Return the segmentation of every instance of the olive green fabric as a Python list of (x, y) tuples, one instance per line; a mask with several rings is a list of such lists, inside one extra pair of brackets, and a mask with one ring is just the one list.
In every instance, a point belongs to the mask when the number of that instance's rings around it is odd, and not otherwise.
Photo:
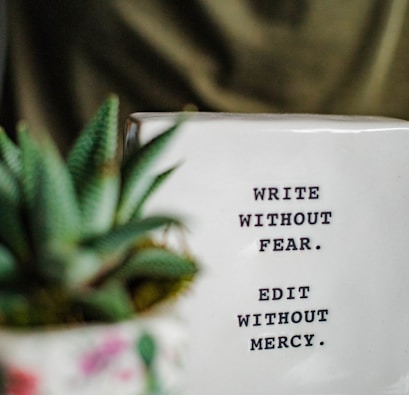
[(0, 99), (3, 85), (3, 79), (5, 64), (5, 55), (7, 38), (6, 21), (6, 15), (5, 0), (0, 0)]
[(348, 114), (373, 114), (409, 118), (409, 2), (405, 0), (189, 0), (182, 1), (147, 0), (13, 0), (8, 3), (9, 44), (6, 89), (3, 101), (2, 119), (9, 124), (20, 118), (28, 119), (36, 130), (47, 129), (56, 137), (62, 147), (67, 145), (81, 126), (109, 92), (119, 93), (121, 101), (121, 123), (128, 112), (139, 111), (178, 111), (191, 102), (202, 111), (339, 113)]

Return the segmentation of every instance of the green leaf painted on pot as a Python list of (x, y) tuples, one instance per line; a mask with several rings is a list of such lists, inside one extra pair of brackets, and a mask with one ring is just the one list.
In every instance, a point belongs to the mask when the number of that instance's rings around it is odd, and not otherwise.
[(156, 354), (156, 345), (155, 341), (153, 337), (147, 333), (144, 333), (139, 339), (138, 341), (137, 348), (138, 353), (147, 368), (151, 368), (155, 358)]

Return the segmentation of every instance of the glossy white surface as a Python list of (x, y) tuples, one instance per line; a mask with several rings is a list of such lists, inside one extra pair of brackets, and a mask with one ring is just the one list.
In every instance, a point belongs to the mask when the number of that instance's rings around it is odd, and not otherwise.
[[(149, 209), (180, 214), (189, 225), (188, 242), (202, 263), (202, 275), (183, 305), (191, 333), (186, 394), (261, 395), (304, 395), (308, 394), (341, 395), (409, 394), (409, 123), (397, 120), (370, 118), (293, 116), (256, 116), (219, 114), (194, 116), (187, 121), (160, 164), (161, 169), (183, 160), (180, 167), (153, 200)], [(142, 120), (141, 138), (150, 138), (170, 122), (174, 115), (135, 114)], [(308, 296), (294, 299), (260, 300), (273, 296), (273, 288), (287, 289), (287, 296)], [(240, 227), (240, 215), (253, 215), (252, 220), (265, 226)], [(254, 188), (266, 188), (265, 200), (255, 200)], [(318, 213), (317, 224), (305, 223), (309, 213)], [(254, 325), (240, 326), (238, 316), (247, 316)], [(312, 319), (312, 309), (316, 314), (313, 322), (297, 322), (303, 314)], [(290, 213), (291, 225), (286, 225), (282, 213)], [(283, 244), (276, 242), (276, 248), (284, 251), (273, 251), (274, 239), (284, 239)], [(282, 324), (286, 311), (293, 322)], [(262, 248), (260, 239), (270, 239)], [(302, 251), (300, 237), (305, 240)], [(271, 190), (271, 201), (266, 197)]]

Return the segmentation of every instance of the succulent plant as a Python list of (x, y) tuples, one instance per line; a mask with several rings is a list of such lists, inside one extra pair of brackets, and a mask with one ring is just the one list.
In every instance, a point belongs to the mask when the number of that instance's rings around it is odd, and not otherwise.
[(150, 141), (136, 148), (122, 160), (117, 160), (118, 120), (118, 98), (113, 95), (106, 99), (92, 120), (82, 131), (64, 160), (52, 141), (47, 137), (35, 141), (24, 124), (19, 124), (17, 142), (10, 140), (4, 131), (0, 130), (0, 325), (29, 327), (84, 322), (110, 322), (124, 320), (183, 289), (193, 278), (197, 269), (196, 262), (188, 252), (171, 249), (165, 241), (158, 239), (158, 232), (165, 233), (171, 226), (182, 232), (184, 226), (177, 219), (166, 216), (143, 216), (144, 204), (176, 168), (172, 167), (159, 174), (152, 174), (152, 165), (180, 126), (179, 121)]

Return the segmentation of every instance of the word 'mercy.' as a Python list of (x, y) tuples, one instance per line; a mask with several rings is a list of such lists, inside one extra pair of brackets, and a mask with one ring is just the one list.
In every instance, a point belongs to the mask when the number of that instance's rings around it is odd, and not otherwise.
[[(239, 314), (237, 316), (237, 323), (239, 328), (245, 328), (264, 327), (263, 336), (259, 337), (253, 337), (249, 339), (249, 351), (255, 351), (307, 347), (312, 347), (316, 345), (324, 346), (324, 340), (318, 341), (315, 333), (310, 333), (312, 329), (328, 321), (329, 313), (329, 308), (300, 308), (290, 309), (288, 307), (284, 310), (279, 309), (271, 311), (269, 309), (262, 312)], [(258, 302), (275, 303), (281, 300), (289, 301), (304, 300), (309, 299), (311, 287), (303, 285), (297, 286), (262, 288), (258, 289)], [(283, 328), (277, 329), (279, 335), (268, 332), (278, 326)], [(300, 328), (307, 329), (310, 325), (309, 333), (302, 333)], [(291, 327), (297, 328), (297, 330), (291, 334), (288, 333)]]

